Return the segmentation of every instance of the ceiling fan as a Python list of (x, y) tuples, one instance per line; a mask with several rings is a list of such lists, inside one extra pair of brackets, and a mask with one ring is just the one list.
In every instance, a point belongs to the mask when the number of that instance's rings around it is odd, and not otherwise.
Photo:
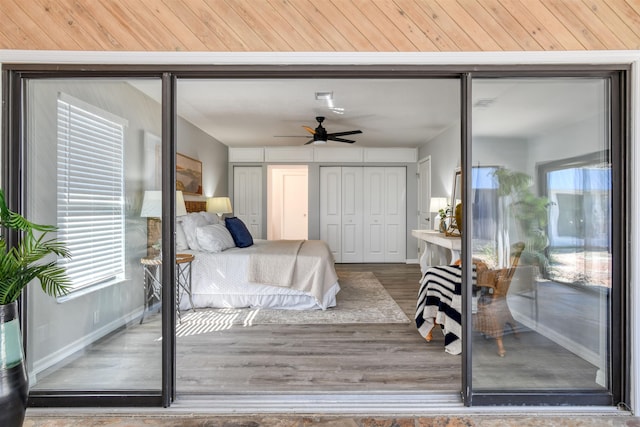
[(322, 116), (315, 117), (319, 125), (314, 129), (307, 126), (303, 126), (303, 128), (313, 135), (313, 139), (305, 143), (305, 145), (313, 143), (318, 144), (326, 143), (328, 140), (347, 143), (354, 143), (354, 140), (345, 139), (339, 137), (343, 136), (355, 134), (360, 134), (363, 132), (360, 130), (355, 130), (342, 132), (328, 133), (326, 129), (321, 125), (326, 118)]

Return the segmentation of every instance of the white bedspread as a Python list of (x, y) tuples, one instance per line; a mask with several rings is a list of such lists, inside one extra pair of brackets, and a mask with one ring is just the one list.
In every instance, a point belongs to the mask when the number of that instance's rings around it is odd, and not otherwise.
[(268, 245), (256, 245), (253, 252), (250, 256), (249, 262), (248, 281), (253, 283), (257, 283), (288, 287), (292, 285), (293, 277), (296, 264), (297, 256), (303, 242), (302, 240), (277, 240), (275, 241), (270, 241)]
[[(219, 253), (214, 253), (187, 251), (196, 255), (192, 265), (192, 295), (196, 307), (214, 307), (219, 308), (242, 307), (252, 307), (294, 309), (325, 309), (335, 305), (335, 296), (340, 289), (334, 267), (334, 260), (326, 243), (318, 240), (304, 241), (299, 250), (291, 287), (287, 287), (252, 283), (248, 280), (248, 272), (250, 257), (254, 254), (267, 250), (271, 241), (255, 240), (253, 246), (246, 248), (232, 248)], [(190, 308), (188, 298), (182, 297), (180, 304), (181, 309)]]

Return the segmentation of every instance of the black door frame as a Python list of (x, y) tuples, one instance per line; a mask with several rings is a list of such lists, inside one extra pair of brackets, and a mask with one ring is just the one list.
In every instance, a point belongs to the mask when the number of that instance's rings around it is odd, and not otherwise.
[[(627, 342), (630, 338), (625, 320), (629, 317), (626, 298), (629, 290), (624, 236), (629, 227), (629, 187), (626, 181), (629, 160), (627, 153), (630, 139), (629, 64), (571, 65), (465, 65), (446, 66), (436, 65), (298, 65), (294, 66), (252, 65), (161, 65), (3, 64), (3, 102), (6, 107), (2, 113), (3, 139), (3, 178), (9, 207), (24, 213), (25, 145), (23, 127), (25, 80), (36, 78), (86, 78), (97, 77), (130, 78), (145, 77), (162, 79), (163, 117), (162, 140), (163, 168), (162, 184), (163, 194), (163, 217), (173, 218), (175, 214), (176, 79), (208, 78), (459, 78), (461, 82), (461, 143), (462, 163), (465, 179), (470, 176), (471, 124), (471, 94), (473, 78), (521, 76), (536, 77), (564, 76), (569, 77), (599, 76), (608, 75), (620, 88), (612, 97), (612, 112), (615, 122), (612, 128), (612, 141), (616, 143), (612, 154), (615, 189), (613, 197), (615, 221), (613, 232), (618, 265), (614, 265), (614, 283), (621, 284), (612, 293), (612, 383), (611, 392), (606, 394), (568, 390), (564, 392), (485, 392), (473, 390), (470, 339), (471, 315), (470, 283), (471, 262), (465, 262), (463, 302), (463, 319), (462, 396), (466, 406), (523, 404), (528, 405), (611, 405), (618, 402), (629, 402), (628, 368), (629, 352)], [(128, 391), (96, 392), (85, 391), (32, 393), (30, 400), (31, 406), (169, 406), (175, 398), (175, 375), (174, 292), (165, 292), (163, 296), (163, 327), (162, 391), (157, 393)], [(175, 223), (163, 220), (163, 257), (175, 256), (174, 239)], [(171, 268), (163, 269), (163, 280), (173, 286), (174, 266), (170, 261)], [(470, 252), (470, 233), (463, 240), (463, 257), (468, 259)], [(470, 215), (469, 195), (463, 190), (466, 218)], [(26, 306), (22, 299), (22, 321), (26, 322)], [(468, 229), (468, 225), (464, 219), (463, 228)], [(26, 323), (23, 329), (26, 341)]]

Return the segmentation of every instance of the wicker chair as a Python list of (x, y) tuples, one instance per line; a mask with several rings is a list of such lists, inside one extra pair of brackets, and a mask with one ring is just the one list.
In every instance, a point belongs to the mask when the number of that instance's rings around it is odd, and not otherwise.
[(488, 269), (477, 274), (478, 300), (477, 312), (473, 317), (474, 329), (486, 336), (495, 339), (498, 347), (498, 355), (503, 358), (506, 352), (503, 343), (504, 328), (508, 324), (516, 334), (516, 324), (507, 303), (507, 293), (520, 258), (525, 246), (521, 241), (511, 246), (511, 267), (500, 269)]

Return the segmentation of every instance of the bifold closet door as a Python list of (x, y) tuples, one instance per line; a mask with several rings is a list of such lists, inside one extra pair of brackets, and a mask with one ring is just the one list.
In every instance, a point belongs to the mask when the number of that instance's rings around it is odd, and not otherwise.
[(406, 257), (406, 169), (402, 167), (364, 167), (364, 212), (363, 216), (364, 238), (364, 262), (404, 262)]
[(341, 256), (342, 262), (349, 263), (356, 263), (364, 261), (363, 250), (364, 245), (363, 238), (363, 167), (342, 167), (342, 250)]
[(365, 254), (364, 259), (368, 262), (385, 262), (385, 236), (386, 232), (385, 227), (385, 191), (386, 187), (385, 182), (385, 167), (366, 167), (364, 170), (364, 189), (363, 193), (367, 196), (364, 199), (364, 212), (363, 216), (364, 230), (364, 246)]
[(262, 239), (262, 196), (263, 192), (262, 177), (262, 167), (258, 166), (234, 166), (234, 177), (233, 214), (245, 223), (253, 238)]
[(342, 234), (341, 230), (342, 226), (342, 167), (320, 167), (320, 239), (326, 242), (329, 246), (336, 262), (342, 262), (342, 247), (341, 238)]
[(385, 262), (406, 262), (406, 169), (403, 167), (388, 167), (384, 169), (385, 196), (384, 205), (384, 242)]

